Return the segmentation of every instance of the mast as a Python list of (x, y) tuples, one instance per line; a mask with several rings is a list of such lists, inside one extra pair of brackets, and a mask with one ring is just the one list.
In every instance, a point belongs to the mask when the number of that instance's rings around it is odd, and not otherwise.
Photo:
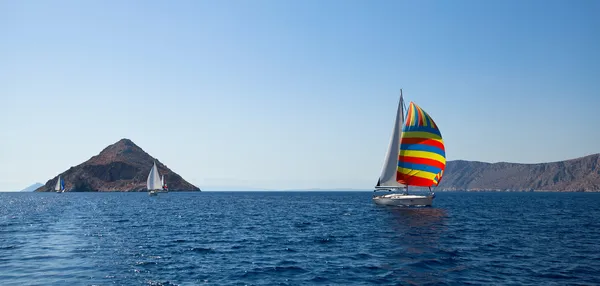
[(404, 111), (402, 90), (401, 88), (396, 116), (393, 127), (391, 136), (383, 166), (376, 188), (390, 188), (397, 189), (403, 187), (397, 181), (398, 159), (400, 148), (400, 141), (402, 130), (402, 126), (404, 122)]
[[(400, 99), (400, 103), (402, 108), (401, 119), (400, 129), (402, 130), (405, 121), (404, 106), (404, 102), (403, 98), (402, 89), (400, 89), (400, 94), (401, 92)], [(408, 186), (409, 185), (405, 184), (405, 191), (407, 195), (408, 193)], [(399, 139), (399, 149), (401, 145), (401, 136)], [(398, 154), (398, 160), (400, 154)], [(398, 152), (400, 152), (399, 150)]]
[[(405, 106), (403, 98), (402, 89), (400, 89), (400, 94), (401, 92), (400, 99), (400, 103), (402, 107), (401, 120), (400, 129), (402, 130), (405, 120), (404, 108)], [(408, 193), (408, 186), (409, 185), (405, 184), (405, 191), (407, 195)], [(401, 136), (399, 139), (399, 149), (401, 145)], [(398, 160), (400, 154), (398, 154)]]
[(400, 125), (401, 129), (405, 121), (404, 108), (404, 102), (403, 98), (402, 89), (400, 89), (400, 97), (401, 113), (401, 123)]

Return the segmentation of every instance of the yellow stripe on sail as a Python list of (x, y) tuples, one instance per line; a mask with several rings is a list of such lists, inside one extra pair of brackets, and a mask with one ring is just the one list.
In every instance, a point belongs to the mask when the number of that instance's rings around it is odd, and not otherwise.
[(443, 139), (439, 136), (439, 135), (428, 132), (414, 131), (407, 131), (402, 133), (402, 138), (419, 138), (432, 139), (437, 140), (443, 143), (441, 140)]
[(399, 167), (398, 169), (398, 173), (399, 172), (406, 175), (414, 177), (418, 177), (431, 180), (433, 181), (435, 178), (437, 174), (424, 171), (417, 170), (404, 168)]
[(410, 150), (400, 150), (400, 152), (399, 156), (403, 156), (420, 158), (424, 158), (434, 160), (439, 162), (444, 163), (446, 162), (445, 157), (435, 153), (431, 152), (424, 151)]

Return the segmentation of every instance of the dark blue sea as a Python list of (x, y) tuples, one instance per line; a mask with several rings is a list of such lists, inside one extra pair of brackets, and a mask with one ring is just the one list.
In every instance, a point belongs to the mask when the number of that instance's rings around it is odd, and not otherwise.
[(0, 193), (0, 285), (465, 285), (600, 285), (600, 193), (438, 193), (432, 208), (407, 209), (376, 206), (371, 200), (372, 192), (204, 192), (200, 193), (171, 193), (150, 197), (144, 193)]

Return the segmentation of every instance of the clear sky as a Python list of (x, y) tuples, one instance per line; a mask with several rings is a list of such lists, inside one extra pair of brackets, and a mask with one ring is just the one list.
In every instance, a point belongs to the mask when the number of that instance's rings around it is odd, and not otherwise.
[(391, 132), (400, 87), (407, 101), (415, 101), (435, 119), (445, 139), (448, 159), (534, 163), (561, 160), (600, 152), (600, 1), (507, 0), (503, 1), (354, 1), (350, 0), (192, 1), (0, 1), (0, 182), (0, 190), (19, 190), (35, 182), (44, 182), (65, 170), (84, 161), (120, 139), (127, 137), (199, 188), (214, 186), (239, 186), (276, 189), (297, 188), (371, 188), (379, 175)]

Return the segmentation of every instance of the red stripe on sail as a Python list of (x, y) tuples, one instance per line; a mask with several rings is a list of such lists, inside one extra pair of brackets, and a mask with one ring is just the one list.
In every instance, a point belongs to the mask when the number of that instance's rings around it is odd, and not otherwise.
[(445, 168), (445, 163), (439, 162), (440, 161), (424, 158), (413, 157), (405, 156), (399, 156), (399, 161), (404, 162), (416, 164), (422, 164), (436, 167), (442, 170), (446, 169)]
[(419, 119), (418, 126), (422, 126), (426, 125), (424, 123), (424, 118), (425, 120), (423, 112), (420, 108), (419, 106), (418, 108), (416, 108), (418, 112), (419, 116)]
[(433, 146), (445, 151), (444, 144), (441, 142), (436, 140), (420, 138), (402, 138), (400, 144), (422, 144), (430, 146)]
[(406, 175), (399, 172), (397, 172), (397, 179), (398, 183), (405, 185), (414, 186), (425, 187), (429, 187), (434, 185), (436, 184), (432, 181), (434, 180), (419, 177)]

